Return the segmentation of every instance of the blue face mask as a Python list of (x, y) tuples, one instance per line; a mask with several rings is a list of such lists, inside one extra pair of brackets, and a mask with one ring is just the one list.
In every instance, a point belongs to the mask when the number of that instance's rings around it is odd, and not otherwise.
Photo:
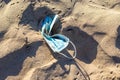
[[(55, 23), (58, 18), (58, 15), (52, 15), (50, 16), (46, 16), (44, 20), (42, 20), (39, 26), (40, 26), (40, 29), (41, 33), (43, 36), (45, 40), (51, 49), (55, 52), (59, 53), (68, 46), (70, 41), (69, 38), (66, 37), (66, 36), (59, 34), (55, 34), (51, 35), (51, 31)], [(73, 46), (73, 47), (75, 48), (75, 52), (76, 50), (75, 46)], [(62, 54), (63, 55), (67, 57), (66, 55)], [(72, 42), (71, 44), (73, 44)], [(76, 57), (76, 54), (75, 55)]]

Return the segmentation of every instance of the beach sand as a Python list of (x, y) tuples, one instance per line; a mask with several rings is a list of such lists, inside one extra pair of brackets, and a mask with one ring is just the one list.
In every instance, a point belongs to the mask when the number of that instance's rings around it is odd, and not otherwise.
[[(120, 0), (0, 0), (0, 57), (0, 80), (120, 80)], [(53, 52), (48, 46), (39, 31), (38, 25), (40, 20), (44, 18), (47, 14), (57, 14), (60, 16), (62, 28), (60, 33), (68, 37), (75, 45), (77, 49), (77, 57), (73, 60), (69, 60), (58, 54)], [(69, 45), (69, 50), (72, 49)]]

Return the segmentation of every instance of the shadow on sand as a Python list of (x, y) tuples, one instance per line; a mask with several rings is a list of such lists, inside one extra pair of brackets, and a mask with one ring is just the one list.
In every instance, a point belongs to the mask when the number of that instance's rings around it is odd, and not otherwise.
[(7, 4), (12, 0), (2, 0)]
[(41, 44), (41, 42), (36, 42), (32, 43), (28, 45), (25, 46), (19, 50), (15, 51), (16, 52), (11, 53), (8, 55), (2, 58), (0, 58), (0, 80), (4, 80), (9, 76), (14, 76), (18, 75), (22, 68), (24, 60), (28, 57), (31, 57), (36, 55), (36, 51)]
[(24, 12), (23, 11), (22, 17), (19, 23), (19, 24), (26, 25), (28, 24), (33, 28), (31, 29), (38, 30), (38, 25), (41, 20), (47, 15), (54, 14), (54, 12), (52, 12), (49, 8), (45, 6), (41, 7), (39, 7), (36, 9), (34, 9), (34, 4), (30, 4)]
[(115, 44), (118, 49), (120, 49), (120, 25), (117, 30), (118, 35), (116, 39), (116, 44)]
[(77, 58), (80, 60), (85, 62), (86, 63), (90, 63), (96, 58), (97, 52), (97, 47), (98, 43), (89, 35), (85, 32), (79, 29), (78, 27), (74, 26), (69, 26), (65, 28), (64, 28), (62, 33), (68, 37), (70, 38), (70, 39), (75, 45), (77, 49)]

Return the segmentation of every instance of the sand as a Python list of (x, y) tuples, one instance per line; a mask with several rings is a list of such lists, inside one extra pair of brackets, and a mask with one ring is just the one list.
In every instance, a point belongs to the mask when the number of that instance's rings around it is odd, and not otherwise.
[[(0, 0), (0, 57), (0, 80), (120, 80), (120, 23), (120, 0)], [(73, 60), (69, 60), (58, 54), (53, 52), (48, 46), (39, 31), (38, 26), (40, 20), (44, 18), (48, 14), (57, 14), (60, 16), (62, 28), (61, 33), (69, 38), (75, 45), (77, 49), (77, 57)], [(67, 49), (73, 49), (70, 45)]]

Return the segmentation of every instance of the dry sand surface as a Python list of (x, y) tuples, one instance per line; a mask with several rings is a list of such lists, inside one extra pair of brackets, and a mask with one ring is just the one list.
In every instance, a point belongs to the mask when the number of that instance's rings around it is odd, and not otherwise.
[[(120, 0), (0, 0), (0, 80), (120, 80)], [(60, 15), (62, 27), (61, 34), (63, 34), (70, 38), (73, 42), (77, 48), (77, 56), (75, 60), (69, 60), (58, 54), (52, 52), (50, 48), (46, 44), (42, 36), (39, 32), (38, 26), (38, 22), (47, 14), (56, 14)], [(69, 49), (73, 49), (70, 47), (69, 45)]]

